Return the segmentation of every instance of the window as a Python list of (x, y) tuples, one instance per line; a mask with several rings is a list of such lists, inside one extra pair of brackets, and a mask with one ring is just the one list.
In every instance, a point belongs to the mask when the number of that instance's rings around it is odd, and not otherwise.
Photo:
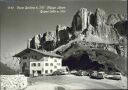
[(45, 70), (46, 75), (48, 72), (48, 70)]
[(24, 55), (23, 59), (27, 59), (26, 55), (25, 57)]
[(32, 58), (34, 58), (33, 55)]
[(35, 56), (35, 59), (37, 59), (37, 56)]
[(50, 63), (50, 66), (53, 66), (53, 63)]
[(54, 61), (55, 62), (57, 62), (56, 58)]
[(52, 71), (54, 70), (50, 70), (50, 73), (54, 72)]
[(41, 75), (41, 70), (37, 70), (38, 75)]
[(48, 63), (45, 63), (45, 66), (48, 66)]
[(60, 66), (60, 63), (57, 63), (58, 66)]
[(54, 66), (54, 68), (57, 68), (57, 66)]
[(31, 66), (36, 66), (36, 63), (32, 63)]
[(38, 66), (40, 66), (40, 63), (38, 63)]

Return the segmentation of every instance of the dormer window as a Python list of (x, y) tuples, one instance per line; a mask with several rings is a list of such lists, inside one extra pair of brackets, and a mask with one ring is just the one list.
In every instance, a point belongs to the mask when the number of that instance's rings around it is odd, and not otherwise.
[(26, 53), (30, 53), (29, 49), (28, 51), (27, 49)]
[(27, 59), (26, 55), (25, 57), (24, 55), (23, 59)]

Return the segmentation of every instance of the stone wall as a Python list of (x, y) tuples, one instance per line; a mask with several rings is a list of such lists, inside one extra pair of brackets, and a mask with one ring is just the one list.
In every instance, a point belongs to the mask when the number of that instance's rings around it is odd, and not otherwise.
[(26, 77), (23, 75), (2, 75), (0, 76), (1, 82), (1, 90), (18, 90), (26, 88), (28, 84), (27, 81), (27, 77)]

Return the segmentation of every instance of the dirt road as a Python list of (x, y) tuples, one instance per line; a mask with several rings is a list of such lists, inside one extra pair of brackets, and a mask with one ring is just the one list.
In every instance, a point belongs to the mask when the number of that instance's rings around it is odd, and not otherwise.
[[(121, 89), (121, 87), (119, 87), (115, 86), (114, 81), (108, 80), (109, 81), (105, 80), (107, 81), (100, 80), (90, 79), (86, 77), (72, 76), (45, 76), (43, 77), (31, 78), (29, 82), (33, 83), (35, 84), (29, 86), (24, 90), (67, 90), (82, 89)], [(37, 83), (34, 83), (35, 81)]]

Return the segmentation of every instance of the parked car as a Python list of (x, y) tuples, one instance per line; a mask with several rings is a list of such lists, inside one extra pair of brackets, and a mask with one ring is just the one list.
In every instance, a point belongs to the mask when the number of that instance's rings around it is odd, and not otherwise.
[(100, 73), (96, 71), (94, 71), (90, 74), (90, 78), (99, 79), (104, 79), (104, 77), (103, 73)]
[(74, 74), (78, 72), (75, 70), (70, 71), (71, 74)]
[(108, 75), (104, 72), (102, 71), (97, 73), (101, 73), (105, 79), (105, 75), (106, 76)]
[(83, 76), (89, 76), (89, 73), (86, 71), (82, 71)]
[(64, 74), (66, 75), (69, 74), (69, 70), (68, 66), (64, 66), (60, 69), (57, 70), (59, 70)]
[(115, 80), (121, 80), (121, 73), (119, 72), (115, 72), (110, 75), (108, 75), (104, 78)]
[(55, 71), (52, 73), (52, 76), (57, 75), (65, 75), (59, 70)]
[(78, 72), (74, 73), (74, 75), (79, 76), (83, 76), (83, 72), (81, 71), (76, 71)]
[(52, 75), (65, 75), (69, 74), (69, 72), (62, 69), (58, 69), (58, 70), (52, 73)]
[(73, 74), (77, 76), (88, 76), (90, 74), (86, 71), (81, 70), (77, 71), (74, 73)]

